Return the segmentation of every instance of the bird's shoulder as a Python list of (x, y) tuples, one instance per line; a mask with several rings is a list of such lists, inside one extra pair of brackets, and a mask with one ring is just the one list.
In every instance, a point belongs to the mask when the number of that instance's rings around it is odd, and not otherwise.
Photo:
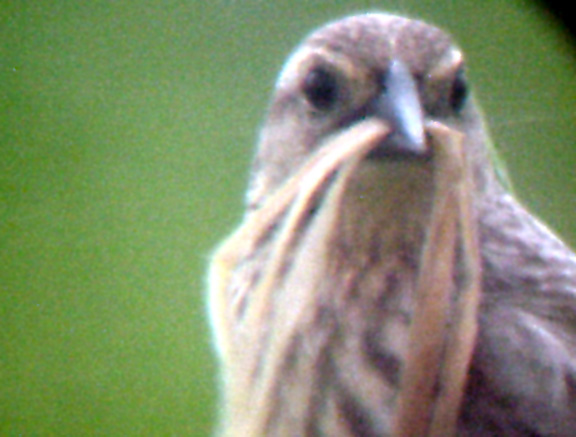
[(576, 255), (549, 228), (531, 214), (511, 196), (506, 194), (485, 203), (480, 210), (480, 235), (483, 263), (483, 295), (478, 339), (471, 370), (464, 419), (468, 416), (471, 435), (483, 435), (484, 429), (474, 429), (473, 423), (479, 422), (498, 424), (499, 435), (570, 435), (576, 427)]

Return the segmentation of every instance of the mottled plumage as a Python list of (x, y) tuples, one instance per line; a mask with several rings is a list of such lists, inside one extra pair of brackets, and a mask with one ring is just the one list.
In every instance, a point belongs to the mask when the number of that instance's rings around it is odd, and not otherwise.
[[(491, 159), (489, 140), (482, 118), (467, 90), (461, 53), (445, 33), (423, 22), (385, 14), (367, 14), (348, 18), (325, 26), (308, 37), (287, 62), (279, 78), (257, 152), (249, 190), (247, 212), (243, 225), (216, 253), (211, 272), (211, 315), (223, 368), (224, 392), (223, 433), (230, 436), (380, 436), (390, 434), (406, 351), (416, 283), (434, 195), (434, 159), (426, 132), (429, 121), (435, 121), (463, 134), (463, 145), (472, 173), (472, 199), (482, 259), (482, 293), (477, 340), (458, 424), (458, 434), (473, 436), (568, 436), (576, 433), (576, 256), (512, 197), (497, 176)], [(357, 163), (338, 165), (317, 183), (303, 177), (287, 190), (291, 180), (323, 145), (372, 119), (382, 118), (394, 131)], [(407, 114), (398, 114), (404, 101), (410, 107)], [(396, 93), (386, 87), (398, 83), (401, 90)]]

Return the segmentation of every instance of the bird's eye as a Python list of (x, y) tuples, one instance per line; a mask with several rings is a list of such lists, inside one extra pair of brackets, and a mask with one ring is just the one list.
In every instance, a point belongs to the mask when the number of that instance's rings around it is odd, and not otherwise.
[(461, 110), (467, 98), (468, 94), (468, 88), (466, 78), (463, 69), (460, 69), (456, 74), (453, 81), (450, 93), (449, 102), (450, 106), (453, 111), (457, 112)]
[(338, 81), (334, 73), (322, 67), (318, 67), (309, 71), (306, 76), (303, 83), (303, 92), (306, 98), (315, 109), (322, 110), (328, 110), (333, 108), (339, 97)]

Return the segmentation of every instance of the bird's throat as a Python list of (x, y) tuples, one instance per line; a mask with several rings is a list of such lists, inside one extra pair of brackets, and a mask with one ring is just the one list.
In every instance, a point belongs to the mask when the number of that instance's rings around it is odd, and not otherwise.
[[(256, 405), (253, 409), (237, 415), (246, 418), (245, 429), (258, 430), (268, 435), (305, 434), (305, 427), (311, 424), (328, 433), (337, 431), (336, 425), (347, 412), (338, 407), (341, 396), (365, 400), (369, 405), (356, 405), (357, 410), (380, 411), (379, 417), (369, 418), (370, 428), (384, 434), (389, 430), (401, 365), (405, 352), (419, 262), (432, 200), (432, 171), (423, 162), (389, 163), (364, 161), (343, 181), (338, 174), (328, 180), (301, 211), (287, 211), (283, 220), (287, 220), (291, 213), (300, 216), (294, 229), (279, 224), (271, 245), (290, 245), (282, 252), (273, 247), (254, 262), (262, 272), (268, 271), (275, 262), (279, 272), (274, 282), (267, 285), (268, 305), (259, 310), (267, 325), (266, 333), (249, 333), (242, 347), (242, 353), (259, 357), (251, 371), (256, 377), (244, 394), (250, 394), (251, 399), (238, 399), (237, 405)], [(275, 429), (266, 429), (266, 423), (274, 423)], [(282, 253), (282, 259), (275, 259), (274, 253)], [(260, 303), (253, 301), (247, 305), (255, 307)], [(294, 236), (283, 241), (283, 234)], [(307, 398), (312, 404), (301, 403)], [(330, 410), (326, 415), (321, 409)]]

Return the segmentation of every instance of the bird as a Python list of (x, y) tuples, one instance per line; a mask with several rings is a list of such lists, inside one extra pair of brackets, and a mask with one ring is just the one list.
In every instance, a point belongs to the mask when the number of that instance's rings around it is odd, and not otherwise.
[[(471, 436), (567, 436), (576, 434), (576, 257), (570, 248), (517, 200), (499, 160), (468, 79), (464, 54), (448, 34), (425, 21), (376, 12), (349, 16), (329, 23), (312, 32), (292, 53), (281, 70), (258, 141), (246, 197), (246, 211), (241, 225), (215, 250), (208, 273), (209, 313), (222, 374), (221, 436), (367, 436), (448, 435)], [(442, 340), (415, 356), (412, 349), (437, 335)], [(449, 419), (435, 419), (435, 404), (443, 402)], [(435, 288), (444, 296), (425, 301), (419, 295)], [(465, 315), (454, 313), (459, 298), (471, 308)], [(436, 328), (415, 328), (419, 322), (433, 318)], [(426, 373), (426, 388), (420, 388), (419, 375)], [(453, 338), (465, 345), (459, 348), (445, 339)], [(478, 296), (462, 297), (475, 288)]]

